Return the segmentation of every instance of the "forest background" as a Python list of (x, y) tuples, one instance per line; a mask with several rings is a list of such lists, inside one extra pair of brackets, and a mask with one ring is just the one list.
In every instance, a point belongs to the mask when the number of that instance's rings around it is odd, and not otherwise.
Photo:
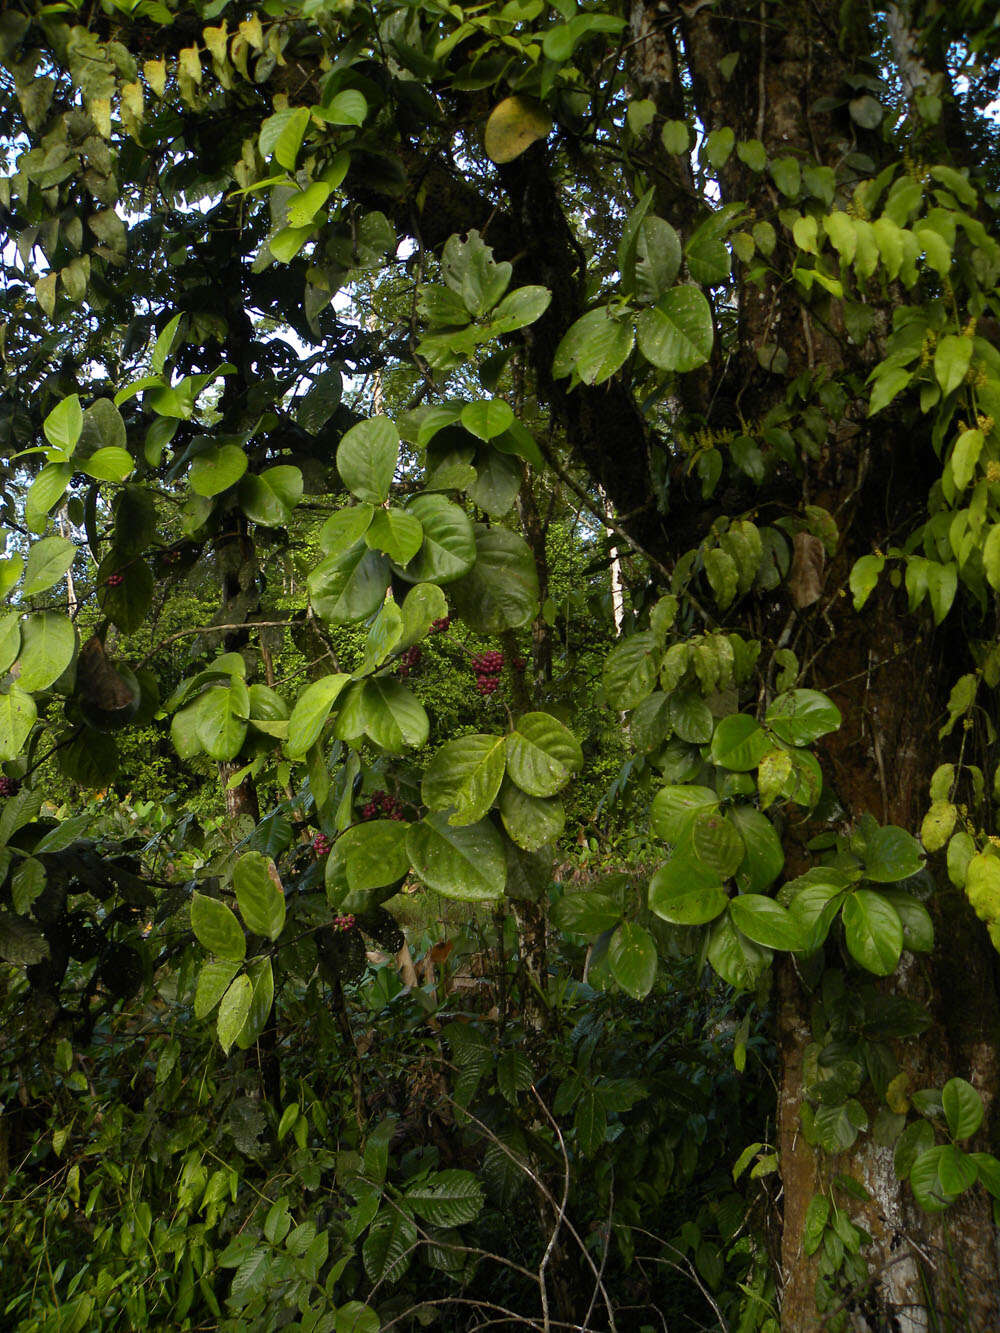
[(0, 655), (0, 1323), (24, 1333), (151, 1328), (373, 1333), (381, 1329), (959, 1330), (1000, 1326), (997, 959), (1000, 925), (996, 687), (1000, 684), (1000, 182), (997, 178), (1000, 18), (985, 0), (590, 2), (15, 0), (0, 12), (0, 270), (0, 445), (3, 461)]

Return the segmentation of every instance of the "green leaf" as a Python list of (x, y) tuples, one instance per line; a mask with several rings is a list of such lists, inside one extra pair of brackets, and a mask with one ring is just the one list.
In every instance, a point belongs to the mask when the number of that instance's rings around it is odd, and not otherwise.
[(656, 216), (647, 216), (640, 224), (636, 235), (634, 269), (634, 290), (636, 299), (643, 303), (654, 303), (666, 294), (679, 273), (682, 259), (682, 251), (680, 239), (676, 231), (668, 222)]
[(503, 399), (491, 399), (470, 403), (463, 407), (460, 418), (463, 427), (473, 435), (482, 440), (487, 442), (507, 431), (514, 421), (514, 412)]
[(407, 835), (407, 851), (414, 871), (423, 882), (444, 896), (462, 901), (492, 901), (502, 895), (506, 881), (506, 860), (500, 835), (488, 820), (460, 827), (451, 827), (444, 812), (436, 812), (411, 826)]
[(766, 713), (766, 723), (779, 739), (790, 745), (803, 746), (839, 728), (842, 719), (839, 710), (827, 696), (812, 690), (798, 689), (785, 692), (772, 702)]
[(745, 847), (745, 856), (736, 873), (737, 883), (742, 893), (755, 893), (767, 888), (778, 878), (784, 865), (784, 855), (781, 841), (776, 830), (768, 818), (753, 806), (737, 805), (728, 810), (728, 816), (741, 836)]
[(773, 899), (764, 895), (751, 893), (740, 895), (729, 901), (730, 916), (739, 931), (757, 944), (773, 949), (790, 951), (803, 950), (808, 942), (806, 933), (800, 921), (790, 912)]
[(710, 356), (714, 339), (712, 315), (708, 302), (700, 288), (684, 285), (673, 289), (658, 301), (656, 305), (640, 312), (637, 322), (637, 332), (640, 351), (652, 364), (665, 371), (688, 372), (706, 363)]
[(447, 742), (438, 749), (425, 770), (421, 787), (421, 799), (430, 810), (449, 812), (448, 823), (455, 826), (477, 823), (484, 818), (497, 796), (505, 772), (505, 738), (501, 736), (468, 735)]
[(631, 324), (613, 318), (608, 307), (601, 307), (587, 313), (575, 322), (563, 337), (556, 350), (552, 371), (554, 378), (560, 378), (575, 374), (584, 384), (593, 385), (603, 383), (618, 371), (632, 350), (634, 335)]
[(402, 633), (397, 647), (402, 650), (423, 640), (434, 623), (448, 616), (448, 604), (443, 592), (436, 584), (427, 583), (415, 585), (407, 594), (402, 605)]
[(79, 463), (80, 469), (89, 476), (97, 480), (116, 482), (123, 482), (133, 471), (135, 467), (134, 461), (126, 449), (114, 446), (109, 446), (98, 449), (87, 458)]
[(717, 810), (720, 800), (716, 792), (703, 786), (691, 785), (669, 785), (660, 789), (653, 798), (650, 814), (651, 829), (656, 836), (669, 843), (678, 844), (688, 835), (699, 812)]
[(248, 1049), (262, 1034), (272, 1010), (274, 995), (274, 981), (271, 958), (266, 956), (249, 965), (248, 974), (252, 984), (252, 995), (250, 1008), (246, 1019), (237, 1036), (237, 1044), (240, 1049)]
[(538, 576), (533, 555), (523, 537), (499, 526), (488, 528), (478, 526), (475, 533), (475, 564), (469, 572), (454, 582), (451, 595), (456, 611), (473, 629), (482, 634), (495, 635), (530, 624), (538, 612), (539, 592)]
[(981, 1096), (970, 1083), (959, 1077), (952, 1077), (942, 1088), (942, 1103), (950, 1134), (954, 1140), (964, 1140), (975, 1134), (981, 1126), (984, 1116), (984, 1108)]
[(25, 501), (25, 522), (30, 532), (36, 533), (44, 530), (50, 510), (62, 499), (73, 472), (73, 464), (68, 463), (50, 463), (41, 469), (29, 488)]
[(240, 912), (247, 927), (253, 932), (275, 941), (284, 927), (286, 910), (284, 893), (280, 887), (274, 862), (258, 852), (247, 852), (238, 859), (233, 874), (233, 886)]
[(47, 416), (43, 422), (43, 431), (48, 442), (55, 448), (63, 450), (67, 454), (71, 454), (75, 448), (83, 429), (83, 413), (78, 396), (74, 394), (62, 400)]
[(747, 772), (757, 767), (760, 761), (773, 744), (767, 734), (753, 718), (745, 714), (731, 714), (720, 721), (712, 737), (710, 754), (712, 763), (735, 772)]
[(477, 557), (476, 533), (471, 521), (460, 507), (440, 495), (427, 493), (415, 496), (409, 503), (406, 512), (420, 521), (424, 536), (422, 547), (405, 568), (395, 567), (400, 576), (410, 582), (443, 584), (454, 582), (472, 569)]
[(21, 647), (16, 668), (18, 684), (22, 690), (32, 692), (46, 689), (53, 685), (72, 663), (77, 649), (77, 634), (74, 626), (66, 615), (56, 612), (40, 612), (27, 617), (21, 626)]
[(288, 171), (293, 171), (305, 131), (309, 123), (310, 113), (306, 106), (282, 110), (264, 120), (259, 133), (258, 144), (261, 155), (266, 161), (272, 158)]
[(830, 1214), (830, 1204), (828, 1199), (823, 1195), (818, 1194), (813, 1196), (807, 1208), (803, 1227), (802, 1240), (804, 1253), (810, 1256), (816, 1253), (823, 1239), (823, 1234), (826, 1228)]
[(676, 856), (658, 869), (652, 877), (649, 888), (648, 903), (650, 910), (668, 922), (680, 925), (700, 925), (715, 920), (724, 910), (730, 901), (718, 875), (707, 867), (689, 858)]
[(655, 942), (647, 929), (636, 923), (624, 921), (618, 925), (608, 944), (608, 960), (612, 976), (626, 993), (637, 999), (642, 999), (650, 992), (655, 980), (657, 969), (657, 952)]
[(947, 396), (961, 385), (969, 368), (973, 349), (973, 339), (966, 335), (945, 334), (938, 342), (935, 350), (934, 361), (935, 376), (943, 394)]
[(688, 126), (684, 121), (676, 120), (669, 120), (664, 123), (661, 132), (661, 141), (666, 152), (677, 157), (688, 152), (690, 144), (690, 132)]
[(365, 1271), (373, 1283), (390, 1283), (399, 1279), (409, 1265), (417, 1240), (417, 1231), (411, 1213), (402, 1205), (395, 1202), (380, 1209), (371, 1225), (368, 1234), (362, 1246), (362, 1254)]
[(845, 899), (841, 912), (847, 947), (853, 958), (869, 971), (880, 976), (890, 975), (896, 969), (903, 947), (903, 930), (900, 918), (894, 907), (878, 892), (861, 889), (852, 893)]
[(233, 680), (230, 684), (213, 686), (200, 695), (193, 705), (193, 720), (196, 736), (200, 745), (211, 758), (221, 761), (235, 760), (242, 747), (246, 735), (249, 712), (249, 697), (246, 685), (242, 680)]
[(318, 616), (332, 624), (342, 624), (366, 618), (376, 612), (383, 602), (390, 580), (390, 567), (384, 555), (369, 548), (362, 539), (351, 547), (322, 561), (310, 574), (307, 581), (312, 605)]
[(259, 474), (248, 473), (241, 481), (238, 495), (240, 506), (244, 514), (254, 522), (270, 527), (279, 528), (285, 527), (291, 519), (293, 509), (300, 502), (303, 492), (303, 478), (299, 468), (285, 465), (267, 469)]
[(311, 683), (298, 698), (290, 716), (285, 749), (291, 758), (302, 758), (319, 737), (335, 702), (351, 678), (347, 673), (336, 673)]
[(611, 706), (622, 711), (632, 709), (652, 692), (659, 668), (660, 648), (657, 638), (650, 630), (624, 638), (611, 649), (606, 658), (603, 670), (604, 690)]
[(365, 534), (366, 544), (370, 547), (384, 552), (393, 563), (400, 566), (406, 566), (423, 544), (423, 530), (418, 520), (409, 512), (395, 508), (379, 508), (374, 514), (372, 521)]
[(573, 774), (582, 768), (583, 756), (580, 744), (571, 731), (555, 718), (545, 712), (531, 712), (520, 717), (515, 730), (507, 736), (507, 770), (512, 781), (529, 795), (540, 797), (553, 796), (567, 784)]
[(195, 892), (192, 898), (190, 910), (191, 927), (199, 943), (218, 958), (240, 963), (246, 955), (246, 938), (237, 918), (230, 908), (217, 899)]
[(354, 826), (344, 832), (338, 842), (339, 853), (344, 858), (348, 887), (353, 892), (361, 893), (394, 884), (403, 879), (411, 868), (406, 846), (408, 825), (401, 821), (381, 819), (368, 821)]
[(35, 900), (41, 895), (45, 888), (47, 877), (45, 865), (34, 857), (30, 856), (23, 859), (11, 875), (11, 899), (15, 912), (22, 916), (26, 914)]
[(562, 803), (556, 799), (547, 799), (530, 796), (512, 783), (508, 782), (502, 787), (499, 802), (500, 815), (507, 833), (516, 845), (529, 852), (534, 852), (559, 837), (564, 830), (566, 815)]
[(59, 582), (70, 568), (77, 554), (77, 548), (74, 543), (61, 537), (51, 536), (33, 543), (29, 549), (22, 592), (25, 597), (46, 590)]
[(163, 372), (167, 358), (172, 350), (180, 323), (183, 316), (179, 313), (173, 316), (167, 323), (157, 337), (150, 359), (150, 367), (153, 375), (159, 375)]
[(593, 937), (614, 929), (622, 919), (623, 912), (620, 903), (610, 894), (599, 890), (565, 891), (552, 910), (552, 922), (561, 930), (567, 933)]
[(203, 965), (198, 976), (194, 1001), (194, 1017), (199, 1020), (206, 1018), (214, 1009), (236, 975), (240, 967), (240, 961), (222, 960), (208, 960)]
[(407, 1188), (403, 1197), (410, 1208), (434, 1227), (456, 1227), (472, 1222), (482, 1211), (484, 1201), (482, 1187), (472, 1171), (447, 1169), (434, 1172), (427, 1179)]
[(208, 498), (222, 493), (237, 483), (247, 470), (248, 464), (247, 456), (238, 445), (227, 444), (211, 448), (196, 457), (190, 466), (189, 483), (195, 494)]
[(217, 1035), (223, 1050), (227, 1055), (247, 1021), (253, 997), (253, 983), (248, 975), (244, 972), (233, 981), (222, 998), (217, 1019)]
[(739, 585), (739, 570), (732, 556), (727, 552), (719, 548), (711, 548), (704, 555), (705, 571), (715, 599), (720, 609), (724, 609), (730, 605), (736, 596)]
[[(425, 710), (414, 694), (398, 681), (383, 676), (365, 682), (360, 698), (360, 718), (363, 730), (375, 744), (392, 753), (402, 753), (406, 747), (418, 748), (426, 742), (429, 732), (429, 721)], [(341, 727), (347, 708), (346, 702), (335, 729), (343, 738)]]
[(957, 591), (958, 573), (956, 563), (950, 562), (945, 564), (929, 561), (926, 569), (928, 593), (936, 625), (940, 624), (950, 609)]
[(681, 740), (691, 744), (707, 744), (712, 738), (715, 723), (711, 710), (703, 698), (693, 690), (685, 690), (674, 693), (670, 698), (669, 711), (671, 724), (676, 734)]
[(719, 809), (696, 811), (688, 835), (680, 846), (682, 854), (692, 853), (698, 862), (708, 867), (723, 880), (735, 874), (745, 855), (745, 849), (738, 833), (727, 817)]
[(378, 416), (355, 424), (343, 437), (337, 450), (337, 469), (345, 485), (358, 499), (380, 505), (387, 499), (394, 478), (399, 456), (400, 438), (394, 424), (385, 416)]
[(343, 389), (343, 378), (339, 370), (332, 368), (323, 371), (315, 377), (311, 387), (305, 395), (297, 400), (296, 413), (296, 422), (311, 435), (317, 435), (333, 415), (340, 403)]
[(947, 1192), (944, 1188), (939, 1177), (939, 1166), (946, 1150), (946, 1145), (939, 1145), (930, 1148), (919, 1154), (913, 1164), (909, 1174), (910, 1184), (916, 1199), (921, 1208), (930, 1213), (942, 1212), (954, 1203), (956, 1196)]
[(770, 950), (753, 942), (735, 927), (728, 913), (713, 924), (709, 937), (706, 958), (720, 978), (739, 990), (749, 990), (754, 988), (771, 959)]
[(888, 883), (906, 879), (915, 874), (922, 868), (924, 861), (921, 847), (917, 839), (902, 829), (891, 825), (874, 828), (865, 835), (862, 855), (865, 865), (865, 874), (868, 879), (882, 883)]

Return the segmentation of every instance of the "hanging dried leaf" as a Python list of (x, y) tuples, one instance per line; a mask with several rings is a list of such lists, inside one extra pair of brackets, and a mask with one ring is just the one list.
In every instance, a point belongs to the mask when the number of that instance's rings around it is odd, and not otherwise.
[(501, 101), (493, 110), (488, 119), (485, 130), (485, 147), (487, 155), (494, 163), (501, 164), (509, 162), (521, 155), (532, 143), (547, 136), (551, 128), (551, 119), (537, 103), (518, 96), (512, 96)]
[(787, 586), (795, 608), (803, 609), (815, 603), (821, 597), (825, 564), (825, 550), (821, 540), (809, 532), (800, 531), (793, 537), (793, 556)]

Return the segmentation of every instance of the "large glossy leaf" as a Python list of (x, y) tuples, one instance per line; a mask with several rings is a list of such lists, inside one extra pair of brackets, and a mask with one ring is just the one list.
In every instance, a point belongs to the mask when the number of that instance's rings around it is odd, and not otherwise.
[(471, 1171), (448, 1169), (434, 1172), (426, 1179), (409, 1187), (404, 1196), (406, 1203), (419, 1215), (432, 1225), (440, 1227), (456, 1227), (473, 1221), (482, 1210), (484, 1200), (481, 1183)]
[(29, 549), (22, 591), (25, 596), (31, 596), (46, 590), (59, 582), (70, 568), (77, 554), (77, 548), (73, 542), (58, 536), (52, 536), (33, 543)]
[(505, 737), (473, 734), (451, 740), (439, 748), (425, 770), (421, 788), (422, 801), (430, 810), (447, 812), (449, 824), (457, 826), (476, 823), (484, 818), (497, 796), (505, 771)]
[(348, 887), (353, 892), (363, 892), (397, 883), (406, 875), (410, 867), (406, 844), (408, 826), (400, 821), (381, 819), (358, 824), (347, 830), (338, 841), (338, 852), (344, 859)]
[(547, 799), (531, 796), (509, 781), (502, 788), (499, 801), (499, 808), (504, 828), (512, 840), (525, 851), (533, 852), (555, 840), (563, 831), (566, 817), (563, 805), (558, 799), (551, 798)]
[(765, 731), (752, 717), (742, 713), (736, 713), (723, 718), (719, 723), (712, 737), (711, 748), (712, 763), (736, 772), (747, 772), (757, 767), (760, 761), (772, 746), (772, 742)]
[(808, 942), (808, 933), (799, 919), (773, 899), (764, 895), (751, 893), (738, 895), (730, 901), (729, 910), (732, 921), (740, 932), (755, 943), (772, 949), (793, 951), (803, 949)]
[(771, 953), (769, 949), (753, 942), (738, 930), (727, 913), (712, 925), (707, 952), (708, 961), (721, 979), (740, 990), (752, 989), (771, 960)]
[[(429, 732), (429, 721), (423, 706), (412, 692), (396, 680), (383, 676), (365, 682), (356, 706), (363, 730), (374, 743), (393, 753), (400, 753), (407, 747), (417, 748), (426, 742)], [(337, 732), (341, 733), (338, 719)]]
[(804, 746), (838, 728), (841, 722), (841, 714), (835, 705), (824, 695), (814, 690), (796, 689), (780, 695), (772, 702), (767, 711), (766, 722), (771, 729), (782, 741), (795, 746)]
[(223, 1051), (228, 1053), (245, 1024), (250, 1012), (253, 996), (253, 983), (248, 974), (242, 972), (231, 984), (221, 999), (217, 1020), (217, 1034)]
[(622, 919), (623, 911), (621, 903), (611, 894), (598, 889), (565, 892), (552, 909), (552, 921), (560, 929), (569, 933), (591, 937), (600, 935), (615, 928)]
[(21, 648), (15, 669), (21, 689), (32, 692), (48, 688), (61, 677), (73, 660), (78, 645), (75, 627), (66, 615), (56, 612), (42, 612), (27, 617), (21, 626)]
[(248, 467), (248, 458), (241, 448), (231, 443), (216, 447), (212, 447), (195, 458), (190, 467), (189, 482), (192, 490), (198, 495), (210, 498), (227, 490), (242, 478)]
[(618, 371), (631, 351), (634, 341), (634, 334), (631, 323), (613, 318), (610, 309), (603, 306), (584, 315), (571, 326), (557, 347), (553, 364), (553, 375), (558, 378), (574, 374), (584, 383), (590, 385), (603, 383)]
[(609, 704), (620, 710), (631, 710), (653, 691), (659, 667), (660, 646), (656, 636), (649, 630), (623, 639), (607, 654), (603, 671), (603, 685)]
[(448, 617), (448, 605), (444, 594), (436, 584), (417, 584), (407, 593), (402, 603), (402, 632), (397, 648), (405, 649), (423, 640), (435, 622)]
[(902, 923), (894, 907), (878, 892), (862, 889), (852, 893), (845, 899), (841, 912), (847, 948), (856, 961), (869, 971), (881, 976), (891, 975), (898, 964), (904, 941)]
[(639, 348), (648, 361), (660, 369), (668, 371), (687, 372), (704, 364), (710, 356), (714, 338), (714, 331), (711, 310), (702, 290), (685, 284), (670, 291), (653, 306), (640, 312), (637, 322)]
[(298, 758), (304, 755), (320, 736), (334, 704), (351, 678), (347, 673), (336, 673), (311, 683), (298, 698), (289, 719), (286, 747), (289, 757)]
[(778, 878), (784, 865), (784, 854), (781, 841), (774, 826), (766, 816), (751, 805), (734, 805), (728, 812), (728, 816), (735, 826), (743, 841), (746, 853), (736, 875), (737, 884), (743, 893), (756, 893), (768, 888)]
[(680, 925), (700, 925), (712, 921), (722, 913), (730, 900), (718, 875), (705, 866), (686, 858), (678, 856), (673, 858), (658, 869), (652, 877), (649, 887), (648, 903), (651, 911), (666, 921)]
[(244, 958), (246, 951), (246, 938), (237, 918), (230, 908), (217, 899), (195, 892), (192, 898), (190, 912), (192, 929), (200, 944), (218, 958), (239, 963)]
[(248, 975), (252, 985), (251, 1003), (244, 1023), (237, 1036), (237, 1044), (240, 1049), (247, 1049), (259, 1038), (266, 1025), (272, 1009), (274, 996), (274, 980), (271, 960), (268, 955), (257, 960), (248, 967)]
[(715, 810), (719, 804), (719, 798), (716, 792), (706, 787), (695, 785), (669, 785), (660, 789), (653, 798), (650, 812), (651, 828), (654, 834), (667, 842), (677, 844), (687, 835), (698, 812)]
[(444, 896), (463, 901), (491, 901), (502, 895), (506, 881), (506, 860), (500, 835), (488, 820), (460, 827), (451, 827), (443, 811), (431, 814), (410, 827), (407, 837), (407, 849), (413, 869), (423, 882)]
[(358, 499), (380, 505), (388, 498), (398, 461), (400, 441), (398, 432), (392, 422), (385, 417), (378, 416), (356, 424), (343, 436), (337, 451), (337, 468), (344, 483)]
[(369, 548), (363, 539), (339, 554), (330, 556), (319, 564), (308, 577), (310, 601), (319, 617), (333, 624), (342, 624), (372, 616), (382, 602), (389, 585), (390, 574), (388, 561), (384, 555)]
[(287, 525), (291, 518), (293, 510), (301, 499), (303, 492), (303, 478), (299, 468), (288, 465), (282, 465), (267, 469), (259, 474), (247, 474), (241, 482), (238, 495), (240, 506), (246, 516), (256, 523), (277, 528)]
[(461, 508), (441, 495), (426, 493), (414, 497), (407, 506), (407, 512), (420, 522), (425, 537), (419, 552), (404, 568), (397, 566), (397, 572), (410, 582), (449, 583), (459, 579), (473, 567), (476, 559), (475, 531), (472, 522)]
[(507, 770), (513, 782), (530, 796), (543, 797), (553, 796), (564, 787), (583, 764), (582, 747), (572, 732), (548, 713), (532, 712), (520, 717), (515, 730), (507, 736)]
[(423, 540), (423, 530), (419, 521), (412, 513), (394, 508), (378, 508), (365, 534), (365, 541), (369, 547), (384, 552), (393, 563), (400, 566), (406, 566), (421, 547)]
[(526, 625), (534, 619), (538, 609), (539, 585), (534, 559), (524, 538), (501, 527), (487, 528), (478, 527), (475, 536), (475, 564), (469, 572), (455, 582), (450, 594), (458, 614), (474, 629), (482, 634), (495, 635)]
[(624, 921), (618, 925), (608, 944), (608, 962), (613, 977), (624, 990), (635, 999), (642, 999), (650, 992), (655, 980), (657, 969), (657, 954), (655, 942), (649, 931), (639, 923)]
[(286, 910), (285, 899), (273, 861), (258, 852), (248, 852), (241, 856), (236, 864), (233, 875), (233, 885), (240, 913), (248, 929), (271, 940), (276, 940), (284, 926)]
[(211, 758), (221, 761), (232, 760), (238, 755), (245, 739), (250, 706), (248, 690), (242, 679), (235, 678), (227, 685), (210, 686), (192, 705), (195, 733), (201, 746)]

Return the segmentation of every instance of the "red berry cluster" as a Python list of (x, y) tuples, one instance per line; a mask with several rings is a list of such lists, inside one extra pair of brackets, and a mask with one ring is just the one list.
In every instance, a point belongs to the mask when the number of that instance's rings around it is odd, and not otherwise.
[(471, 664), (476, 674), (476, 689), (481, 695), (488, 696), (495, 692), (499, 685), (499, 676), (504, 666), (504, 654), (499, 651), (490, 651), (473, 656)]
[(124, 575), (119, 572), (111, 573), (107, 578), (106, 583), (109, 588), (115, 588), (121, 586), (124, 582)]
[(354, 914), (346, 914), (334, 918), (331, 924), (331, 929), (335, 931), (346, 931), (351, 929), (356, 925), (356, 920)]
[(429, 634), (442, 633), (447, 632), (450, 626), (451, 620), (450, 616), (446, 616), (434, 620), (428, 632)]
[(312, 842), (312, 846), (317, 856), (324, 856), (330, 851), (332, 844), (330, 838), (323, 833), (318, 833), (314, 838)]
[(405, 651), (400, 655), (399, 664), (397, 670), (399, 677), (404, 678), (409, 675), (410, 671), (419, 664), (421, 657), (421, 650), (419, 646), (413, 646)]
[(175, 563), (182, 558), (182, 552), (178, 549), (170, 549), (164, 552), (163, 557), (164, 561), (171, 564)]
[(383, 817), (399, 821), (405, 818), (401, 805), (397, 798), (382, 790), (372, 793), (371, 797), (362, 810), (362, 819), (367, 820)]
[(512, 664), (514, 669), (519, 672), (524, 671), (527, 664), (525, 657), (519, 656), (514, 659)]
[(5, 776), (0, 776), (0, 798), (7, 798), (15, 795), (18, 790), (19, 784), (12, 778)]

